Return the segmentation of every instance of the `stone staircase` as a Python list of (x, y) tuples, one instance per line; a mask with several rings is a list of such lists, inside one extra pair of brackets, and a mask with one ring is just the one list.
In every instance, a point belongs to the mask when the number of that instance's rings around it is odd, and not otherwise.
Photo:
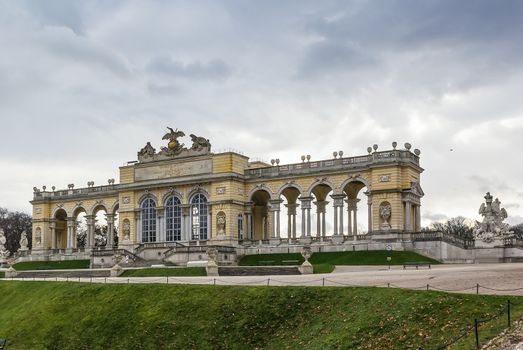
[(220, 276), (255, 276), (278, 275), (299, 275), (301, 274), (297, 266), (221, 266), (217, 269)]
[(105, 277), (110, 277), (110, 269), (85, 269), (83, 270), (40, 270), (22, 271), (18, 271), (17, 278), (74, 278)]

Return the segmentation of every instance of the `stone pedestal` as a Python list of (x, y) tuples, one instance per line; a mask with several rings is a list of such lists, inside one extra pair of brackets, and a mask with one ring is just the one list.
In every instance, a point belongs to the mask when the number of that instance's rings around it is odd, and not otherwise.
[(116, 277), (120, 276), (123, 272), (124, 271), (122, 267), (119, 265), (117, 264), (113, 266), (110, 271), (110, 276), (112, 277)]
[(475, 240), (474, 247), (477, 248), (487, 248), (500, 247), (504, 246), (504, 240), (501, 238), (495, 238), (490, 242), (486, 242), (482, 240), (478, 239)]
[(299, 239), (299, 243), (302, 244), (310, 244), (311, 242), (311, 237), (300, 237)]
[(331, 237), (331, 240), (333, 244), (342, 244), (344, 241), (344, 236), (340, 235), (335, 235)]
[(281, 240), (278, 238), (272, 238), (269, 240), (269, 244), (272, 246), (276, 246), (280, 244), (281, 244)]
[(218, 270), (218, 266), (215, 261), (211, 260), (209, 261), (208, 262), (206, 268), (207, 275), (210, 276), (219, 276)]
[(305, 261), (299, 268), (300, 273), (303, 274), (313, 274), (313, 267), (311, 263), (307, 261)]
[(5, 278), (13, 278), (17, 277), (17, 271), (12, 267), (11, 267), (5, 271)]

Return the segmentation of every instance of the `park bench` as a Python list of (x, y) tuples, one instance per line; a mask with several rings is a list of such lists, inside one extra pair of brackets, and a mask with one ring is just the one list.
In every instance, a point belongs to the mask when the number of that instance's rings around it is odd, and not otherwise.
[(428, 262), (405, 262), (403, 265), (403, 269), (407, 269), (406, 268), (411, 266), (415, 266), (417, 270), (420, 266), (428, 266), (429, 269), (431, 269), (431, 264)]
[(275, 261), (271, 260), (266, 260), (268, 261), (258, 261), (258, 265), (263, 266), (274, 265)]
[(299, 260), (282, 260), (282, 265), (299, 265)]
[(0, 350), (4, 350), (6, 348), (7, 340), (7, 339), (0, 338)]

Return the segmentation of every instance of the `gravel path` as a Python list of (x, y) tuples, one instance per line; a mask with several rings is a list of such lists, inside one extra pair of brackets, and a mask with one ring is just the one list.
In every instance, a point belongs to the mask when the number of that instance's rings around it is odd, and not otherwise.
[(287, 285), (304, 286), (372, 286), (426, 290), (428, 284), (430, 290), (440, 290), (452, 292), (490, 294), (513, 295), (523, 295), (523, 263), (515, 263), (511, 264), (442, 265), (435, 265), (430, 269), (426, 267), (421, 267), (417, 270), (413, 267), (392, 266), (390, 270), (387, 266), (338, 266), (332, 274), (298, 275), (272, 276), (230, 276), (208, 277), (144, 277), (92, 278), (59, 278), (45, 279), (47, 280), (91, 282), (96, 283), (151, 283), (223, 285), (258, 285), (283, 286)]

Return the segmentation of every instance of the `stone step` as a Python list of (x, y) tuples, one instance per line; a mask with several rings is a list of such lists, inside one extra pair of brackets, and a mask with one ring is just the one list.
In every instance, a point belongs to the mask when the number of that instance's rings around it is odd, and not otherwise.
[(221, 266), (217, 269), (220, 276), (255, 276), (278, 275), (300, 275), (300, 270), (299, 272), (298, 266)]
[(56, 278), (54, 277), (63, 278), (76, 278), (80, 277), (84, 278), (95, 277), (110, 277), (110, 270), (102, 269), (86, 269), (84, 270), (42, 270), (22, 271), (18, 271), (17, 278)]

